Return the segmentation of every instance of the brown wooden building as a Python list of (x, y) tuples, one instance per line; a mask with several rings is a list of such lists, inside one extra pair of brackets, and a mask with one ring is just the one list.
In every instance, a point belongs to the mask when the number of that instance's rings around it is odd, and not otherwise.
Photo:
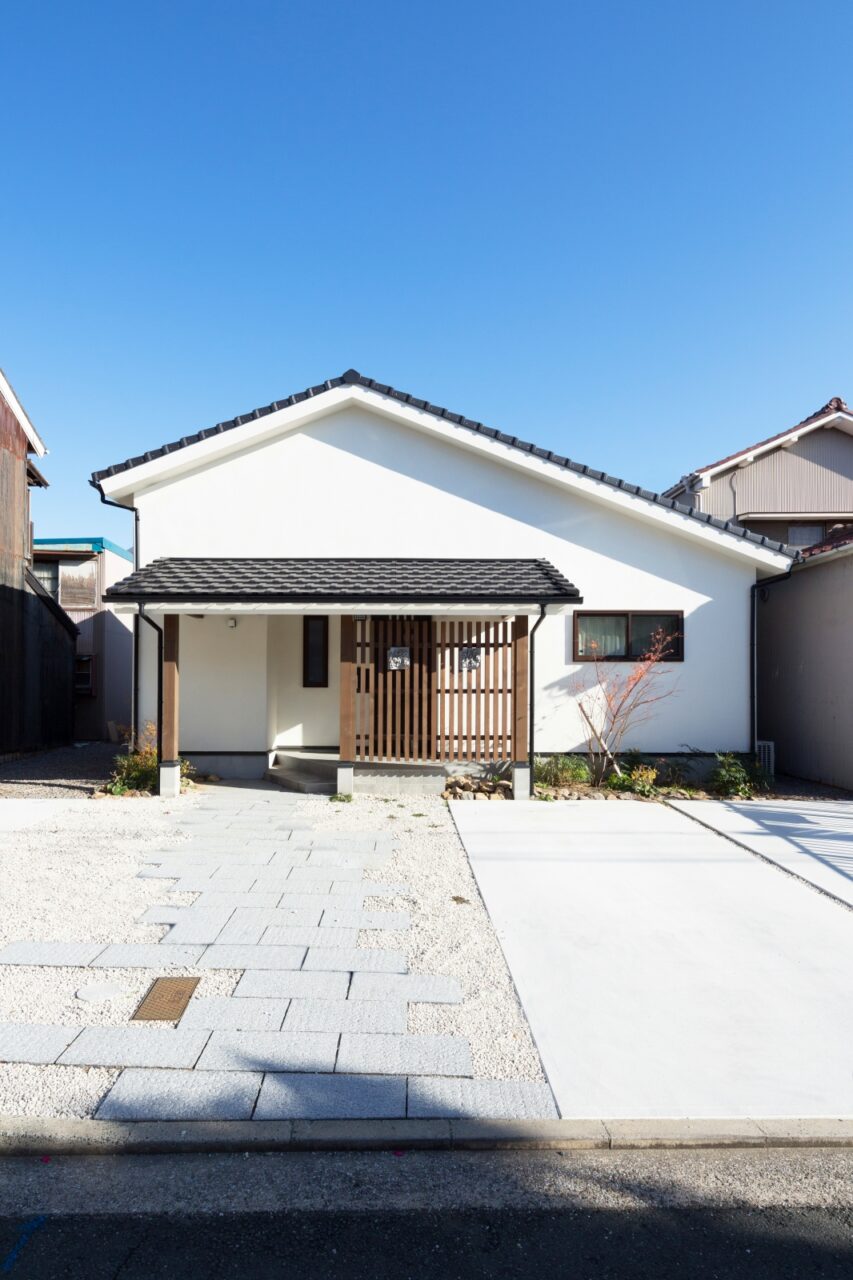
[(30, 516), (30, 488), (48, 486), (33, 459), (44, 456), (46, 449), (4, 375), (0, 371), (0, 758), (21, 752), (70, 742), (73, 730), (73, 683), (77, 628), (61, 607), (49, 596), (32, 572), (32, 528)]

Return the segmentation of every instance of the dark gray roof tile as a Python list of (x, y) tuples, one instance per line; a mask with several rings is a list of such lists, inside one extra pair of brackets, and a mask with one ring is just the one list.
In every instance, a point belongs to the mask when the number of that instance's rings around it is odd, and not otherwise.
[(163, 603), (185, 601), (327, 603), (575, 603), (582, 601), (577, 588), (545, 559), (370, 559), (216, 558), (161, 558), (114, 584), (107, 592), (108, 599)]

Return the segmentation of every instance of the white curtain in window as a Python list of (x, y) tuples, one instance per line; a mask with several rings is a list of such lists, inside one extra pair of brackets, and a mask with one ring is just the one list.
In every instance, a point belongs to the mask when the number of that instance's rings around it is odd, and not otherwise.
[(578, 632), (578, 656), (587, 657), (597, 656), (603, 658), (625, 656), (627, 648), (627, 619), (625, 615), (602, 615), (600, 616), (583, 616), (579, 619)]

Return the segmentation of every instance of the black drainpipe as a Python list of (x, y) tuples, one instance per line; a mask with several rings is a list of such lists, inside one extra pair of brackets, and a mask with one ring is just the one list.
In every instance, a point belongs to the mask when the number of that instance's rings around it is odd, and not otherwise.
[(757, 646), (757, 604), (759, 591), (769, 585), (790, 580), (793, 568), (801, 559), (799, 553), (784, 573), (759, 580), (753, 583), (750, 590), (750, 731), (751, 742), (750, 753), (754, 758), (757, 748), (757, 665), (758, 661)]
[[(133, 624), (133, 676), (131, 742), (136, 749), (139, 718), (139, 620), (138, 615), (134, 615)], [(131, 511), (134, 517), (133, 530), (133, 567), (135, 572), (139, 567), (139, 511), (137, 507), (124, 505), (106, 497), (100, 484), (91, 478), (89, 484), (99, 492), (101, 503), (125, 512)]]
[(546, 606), (544, 602), (539, 602), (540, 615), (530, 631), (529, 640), (529, 760), (530, 781), (529, 786), (530, 795), (534, 796), (535, 739), (535, 634), (546, 615)]
[(162, 731), (163, 709), (163, 645), (164, 641), (162, 628), (145, 614), (145, 605), (141, 603), (138, 606), (138, 618), (145, 622), (155, 630), (157, 634), (157, 734), (157, 753), (158, 765), (162, 760)]

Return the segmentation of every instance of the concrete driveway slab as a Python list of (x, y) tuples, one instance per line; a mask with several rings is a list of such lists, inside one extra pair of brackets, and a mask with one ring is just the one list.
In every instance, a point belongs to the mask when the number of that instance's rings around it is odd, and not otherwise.
[(762, 856), (853, 906), (853, 802), (835, 801), (772, 801), (759, 799), (752, 801), (673, 801), (673, 807), (690, 817), (737, 841)]
[(850, 1013), (849, 976), (853, 968), (853, 922), (845, 909), (670, 808), (658, 804), (517, 802), (510, 806), (452, 805), (452, 811), (500, 939), (562, 1114), (571, 1117), (786, 1115), (814, 1116), (853, 1114), (853, 1018)]

